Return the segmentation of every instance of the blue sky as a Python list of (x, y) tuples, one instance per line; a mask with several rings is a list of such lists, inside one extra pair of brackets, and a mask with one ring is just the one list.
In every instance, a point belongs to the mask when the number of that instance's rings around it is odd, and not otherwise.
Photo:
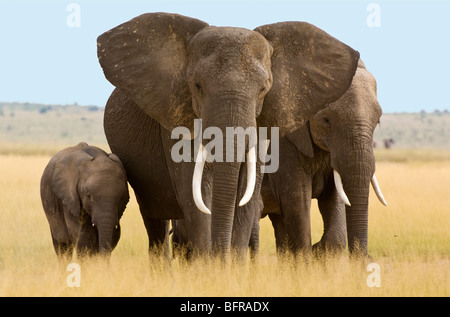
[[(281, 1), (232, 0), (224, 1), (215, 0), (157, 1), (116, 0), (42, 1), (0, 0), (0, 102), (30, 102), (50, 104), (72, 104), (104, 106), (113, 88), (104, 77), (96, 57), (96, 39), (98, 35), (138, 15), (148, 12), (173, 12), (197, 18), (215, 26), (237, 26), (251, 29), (264, 24), (286, 21), (306, 21), (315, 25), (359, 51), (367, 67), (377, 79), (379, 100), (384, 112), (410, 112), (423, 110), (450, 109), (450, 1), (303, 1), (299, 0)], [(66, 20), (72, 12), (67, 10), (70, 3), (78, 4), (80, 27), (70, 27)]]

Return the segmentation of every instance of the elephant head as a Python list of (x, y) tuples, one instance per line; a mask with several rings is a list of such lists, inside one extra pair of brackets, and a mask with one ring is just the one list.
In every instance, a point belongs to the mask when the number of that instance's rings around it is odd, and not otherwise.
[[(179, 126), (187, 127), (192, 138), (194, 134), (194, 118), (201, 118), (203, 131), (210, 127), (217, 127), (226, 135), (226, 127), (254, 128), (259, 127), (279, 127), (281, 136), (293, 131), (305, 124), (301, 107), (315, 108), (319, 105), (336, 100), (346, 91), (354, 74), (359, 56), (357, 52), (311, 25), (294, 23), (281, 28), (264, 27), (255, 31), (231, 27), (212, 27), (201, 21), (175, 14), (151, 13), (139, 16), (101, 35), (98, 39), (98, 57), (106, 78), (115, 86), (122, 91), (150, 116), (170, 131)], [(220, 251), (229, 251), (235, 210), (252, 197), (256, 174), (255, 152), (256, 144), (246, 142), (247, 168), (242, 169), (239, 160), (214, 162), (212, 170), (211, 231), (213, 245)], [(194, 200), (201, 211), (210, 212), (202, 202), (200, 188), (202, 167), (208, 153), (202, 145), (196, 155), (200, 163), (195, 168), (193, 180)], [(237, 200), (242, 170), (247, 170), (246, 184), (245, 199)], [(269, 91), (273, 93), (267, 103), (264, 98)]]
[[(53, 190), (70, 214), (83, 223), (90, 220), (92, 226), (89, 235), (79, 239), (96, 239), (98, 243), (98, 251), (103, 254), (108, 255), (117, 244), (120, 237), (120, 226), (119, 221), (129, 200), (128, 186), (125, 171), (119, 158), (114, 154), (108, 154), (96, 147), (88, 146), (74, 152), (56, 164), (53, 179)], [(92, 242), (79, 241), (80, 245), (90, 245)]]

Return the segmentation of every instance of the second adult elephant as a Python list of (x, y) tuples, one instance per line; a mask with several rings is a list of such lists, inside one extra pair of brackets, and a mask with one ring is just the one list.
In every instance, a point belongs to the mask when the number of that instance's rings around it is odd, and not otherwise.
[(274, 226), (278, 249), (288, 249), (294, 252), (311, 248), (310, 207), (312, 198), (317, 198), (324, 223), (324, 234), (317, 246), (328, 248), (345, 248), (347, 234), (349, 251), (368, 254), (368, 207), (369, 187), (371, 182), (380, 201), (386, 205), (375, 176), (375, 160), (372, 146), (374, 130), (380, 119), (381, 111), (377, 98), (375, 79), (361, 60), (350, 87), (340, 99), (325, 106), (313, 116), (309, 118), (306, 124), (300, 129), (280, 140), (280, 168), (276, 173), (268, 174), (263, 186), (262, 194), (264, 203), (264, 213), (269, 213)]
[[(129, 175), (128, 159), (145, 162), (150, 157), (140, 157), (141, 150), (152, 155), (151, 146), (144, 141), (149, 139), (144, 137), (133, 140), (135, 146), (119, 143), (130, 130), (143, 128), (128, 121), (126, 107), (133, 105), (169, 132), (178, 127), (186, 127), (185, 137), (189, 138), (194, 136), (194, 118), (203, 119), (202, 131), (215, 126), (226, 136), (228, 127), (237, 128), (278, 127), (281, 136), (293, 132), (304, 124), (304, 109), (315, 109), (323, 104), (335, 101), (346, 91), (356, 70), (359, 54), (351, 48), (310, 24), (297, 22), (269, 25), (258, 31), (227, 27), (212, 27), (201, 21), (179, 15), (162, 13), (152, 13), (137, 17), (101, 35), (98, 40), (98, 56), (106, 77), (116, 88), (108, 103), (117, 114), (115, 121), (110, 121), (105, 115), (105, 132), (111, 147), (121, 158)], [(245, 224), (239, 231), (250, 232), (257, 212), (245, 213), (245, 203), (255, 204), (258, 199), (262, 178), (257, 169), (255, 153), (256, 144), (246, 140), (247, 164), (243, 164), (235, 155), (231, 161), (223, 156), (211, 163), (211, 180), (209, 197), (203, 202), (200, 188), (202, 172), (201, 162), (193, 169), (198, 171), (193, 178), (189, 177), (179, 183), (190, 188), (199, 209), (211, 213), (211, 237), (213, 248), (221, 254), (227, 254), (231, 249), (233, 224)], [(154, 189), (147, 188), (131, 177), (129, 181), (135, 190), (143, 193), (138, 200), (141, 207), (154, 203), (144, 194)], [(143, 217), (160, 219), (164, 222), (174, 216), (161, 210), (158, 215), (143, 213)], [(195, 156), (201, 161), (212, 155), (202, 146)], [(119, 123), (124, 123), (129, 128), (121, 131)], [(140, 124), (150, 124), (151, 120), (141, 119)], [(177, 168), (175, 164), (167, 170), (176, 172)], [(185, 194), (177, 196), (179, 200), (186, 200)], [(232, 152), (238, 154), (236, 142)], [(264, 99), (269, 90), (272, 97)], [(286, 100), (282, 104), (276, 100)], [(119, 144), (120, 150), (113, 144)], [(249, 206), (248, 210), (257, 210)], [(139, 173), (138, 165), (135, 172)], [(183, 172), (177, 175), (187, 175)]]

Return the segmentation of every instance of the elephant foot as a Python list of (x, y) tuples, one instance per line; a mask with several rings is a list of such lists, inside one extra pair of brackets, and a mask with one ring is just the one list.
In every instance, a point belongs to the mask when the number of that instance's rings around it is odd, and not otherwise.
[(316, 257), (329, 256), (336, 255), (342, 253), (345, 249), (347, 244), (336, 241), (333, 239), (327, 239), (323, 237), (319, 242), (315, 243), (312, 247), (313, 255)]
[(70, 242), (59, 242), (53, 241), (55, 251), (58, 257), (62, 258), (66, 258), (70, 259), (72, 256), (74, 247), (72, 243)]
[(172, 257), (173, 259), (178, 258), (188, 261), (192, 259), (193, 257), (194, 251), (191, 245), (190, 244), (177, 241), (172, 241)]

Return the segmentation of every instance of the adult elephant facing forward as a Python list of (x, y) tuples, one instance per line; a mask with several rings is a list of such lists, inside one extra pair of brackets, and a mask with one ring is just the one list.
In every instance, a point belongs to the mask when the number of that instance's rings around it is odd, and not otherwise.
[[(129, 128), (111, 134), (105, 129), (108, 141), (121, 135), (125, 141), (130, 129), (140, 129), (139, 125), (128, 125), (125, 107), (135, 105), (162, 128), (171, 131), (177, 127), (183, 126), (188, 128), (192, 137), (194, 118), (203, 119), (203, 131), (209, 127), (218, 127), (226, 137), (226, 127), (256, 128), (260, 127), (279, 127), (281, 136), (293, 132), (305, 122), (301, 108), (315, 109), (321, 105), (338, 99), (348, 88), (355, 71), (359, 54), (349, 47), (309, 24), (294, 23), (285, 28), (274, 27), (276, 35), (266, 39), (265, 34), (240, 28), (222, 27), (212, 27), (201, 21), (179, 15), (162, 13), (152, 13), (137, 17), (101, 35), (98, 40), (98, 54), (100, 63), (108, 80), (117, 87), (110, 105), (118, 113), (124, 113), (124, 117), (116, 116), (117, 123), (121, 121)], [(257, 145), (246, 142), (247, 165), (237, 161), (212, 162), (210, 201), (212, 246), (221, 254), (227, 254), (231, 247), (233, 224), (236, 218), (246, 217), (240, 205), (257, 200), (262, 177), (256, 177), (255, 158), (249, 156)], [(195, 201), (199, 209), (208, 212), (208, 208), (199, 194), (201, 181), (193, 177)], [(173, 217), (170, 213), (151, 214), (145, 213), (144, 218), (158, 218), (164, 221)], [(146, 192), (153, 188), (141, 188), (141, 184), (130, 177), (130, 182), (135, 191)], [(150, 158), (134, 156), (134, 146), (127, 146), (126, 155), (137, 161)], [(143, 194), (140, 198), (140, 205), (152, 205), (152, 201)], [(284, 94), (295, 97), (295, 101), (272, 102), (283, 98)], [(272, 100), (263, 106), (264, 99), (269, 89), (273, 94)], [(142, 143), (136, 143), (139, 150), (151, 147), (142, 137)], [(250, 232), (253, 227), (254, 221), (247, 221), (248, 225), (240, 230)], [(179, 194), (178, 199), (182, 201), (192, 199)], [(187, 180), (178, 182), (190, 187), (192, 183)], [(289, 91), (294, 88), (302, 89), (298, 94)], [(125, 151), (111, 148), (120, 156)], [(124, 157), (124, 164), (128, 174), (129, 165)], [(270, 90), (275, 76), (278, 83)], [(114, 126), (115, 122), (105, 122), (105, 126)], [(247, 169), (254, 172), (247, 178)], [(240, 201), (240, 193), (246, 198)], [(200, 158), (204, 156), (200, 147)]]

